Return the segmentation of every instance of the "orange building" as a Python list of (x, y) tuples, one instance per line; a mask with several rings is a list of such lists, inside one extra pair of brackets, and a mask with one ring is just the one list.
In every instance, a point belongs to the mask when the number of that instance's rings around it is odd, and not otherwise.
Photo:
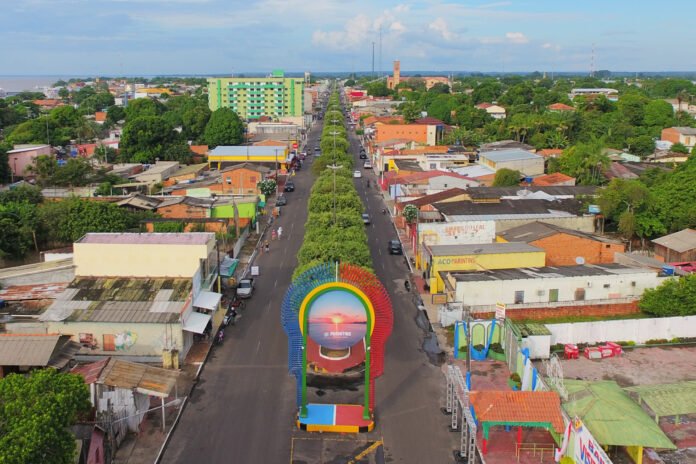
[(581, 264), (599, 264), (614, 263), (614, 253), (621, 253), (625, 251), (625, 246), (621, 242), (541, 222), (534, 222), (509, 229), (497, 235), (497, 242), (523, 242), (542, 249), (546, 252), (546, 266), (573, 266)]
[[(400, 61), (396, 60), (393, 63), (393, 76), (387, 76), (387, 87), (392, 90), (402, 82), (408, 83), (409, 77), (402, 77), (401, 74)], [(446, 77), (436, 76), (425, 76), (423, 77), (414, 77), (414, 79), (421, 79), (425, 84), (426, 90), (428, 90), (437, 84), (443, 84), (451, 87), (450, 79)]]
[(206, 189), (211, 193), (222, 194), (258, 194), (258, 184), (271, 169), (250, 163), (242, 163), (221, 170), (218, 175), (212, 176), (208, 179), (195, 183), (184, 183), (175, 185), (171, 191), (171, 195), (186, 195), (195, 190)]
[(408, 139), (420, 144), (429, 145), (435, 145), (437, 131), (435, 126), (415, 124), (384, 124), (379, 122), (375, 124), (375, 142), (380, 143), (395, 139)]

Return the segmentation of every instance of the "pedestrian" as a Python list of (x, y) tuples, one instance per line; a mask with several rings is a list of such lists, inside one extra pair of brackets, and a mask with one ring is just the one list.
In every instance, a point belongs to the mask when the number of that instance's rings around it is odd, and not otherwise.
[(269, 253), (269, 242), (267, 241), (265, 241), (264, 248), (265, 249), (265, 253)]
[(278, 240), (280, 240), (282, 235), (282, 230), (283, 232), (282, 226), (280, 227), (278, 227), (277, 234)]

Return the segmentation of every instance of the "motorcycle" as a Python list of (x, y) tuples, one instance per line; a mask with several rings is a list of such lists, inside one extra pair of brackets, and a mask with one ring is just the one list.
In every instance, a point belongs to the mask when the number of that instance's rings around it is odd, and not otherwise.
[(216, 336), (215, 340), (215, 344), (222, 344), (224, 340), (224, 330), (222, 329), (220, 329)]

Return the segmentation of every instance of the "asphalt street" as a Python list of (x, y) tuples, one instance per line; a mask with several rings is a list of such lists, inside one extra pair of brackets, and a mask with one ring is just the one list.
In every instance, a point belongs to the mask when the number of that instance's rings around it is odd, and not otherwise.
[[(308, 163), (294, 178), (296, 191), (286, 194), (288, 201), (274, 227), (283, 226), (283, 239), (272, 243), (270, 253), (260, 255), (255, 263), (261, 267), (254, 296), (248, 302), (236, 324), (226, 328), (224, 345), (214, 347), (161, 461), (165, 463), (333, 463), (348, 462), (355, 450), (366, 449), (372, 443), (383, 441), (383, 448), (358, 462), (382, 462), (382, 457), (391, 463), (451, 463), (458, 436), (448, 431), (448, 418), (440, 412), (444, 393), (443, 378), (439, 367), (431, 363), (422, 348), (425, 333), (416, 322), (417, 309), (412, 295), (405, 292), (404, 283), (408, 270), (404, 257), (388, 255), (387, 242), (397, 237), (388, 215), (382, 215), (383, 201), (375, 186), (375, 175), (362, 168), (362, 161), (358, 159), (359, 141), (351, 134), (351, 150), (364, 177), (354, 180), (372, 222), (367, 228), (375, 272), (391, 294), (394, 312), (394, 330), (386, 348), (385, 374), (376, 381), (376, 429), (369, 434), (358, 436), (308, 434), (295, 428), (295, 384), (287, 370), (287, 340), (280, 323), (280, 306), (296, 264), (296, 254), (302, 242), (308, 196), (313, 180)], [(322, 126), (318, 123), (308, 136), (307, 148), (315, 147)], [(368, 178), (372, 189), (364, 187)], [(332, 402), (329, 393), (324, 402)]]

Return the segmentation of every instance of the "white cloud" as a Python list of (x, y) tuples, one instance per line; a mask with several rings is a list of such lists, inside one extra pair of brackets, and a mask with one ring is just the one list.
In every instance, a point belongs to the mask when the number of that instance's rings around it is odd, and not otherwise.
[(428, 25), (428, 29), (435, 32), (447, 41), (451, 41), (457, 39), (457, 34), (449, 30), (447, 22), (442, 18), (438, 17)]
[(529, 40), (523, 33), (519, 32), (506, 32), (505, 37), (509, 42), (517, 44), (525, 44), (529, 42)]
[(363, 43), (371, 37), (374, 31), (372, 22), (368, 16), (362, 14), (348, 20), (345, 24), (343, 30), (335, 31), (326, 31), (318, 30), (313, 33), (312, 40), (314, 44), (325, 46), (329, 48), (340, 50), (344, 50), (353, 48)]
[(557, 44), (553, 44), (549, 42), (547, 42), (541, 45), (541, 47), (544, 49), (551, 50), (560, 51), (561, 47)]
[(398, 34), (402, 33), (406, 31), (406, 27), (400, 22), (399, 21), (395, 21), (390, 25), (389, 30), (393, 32)]

